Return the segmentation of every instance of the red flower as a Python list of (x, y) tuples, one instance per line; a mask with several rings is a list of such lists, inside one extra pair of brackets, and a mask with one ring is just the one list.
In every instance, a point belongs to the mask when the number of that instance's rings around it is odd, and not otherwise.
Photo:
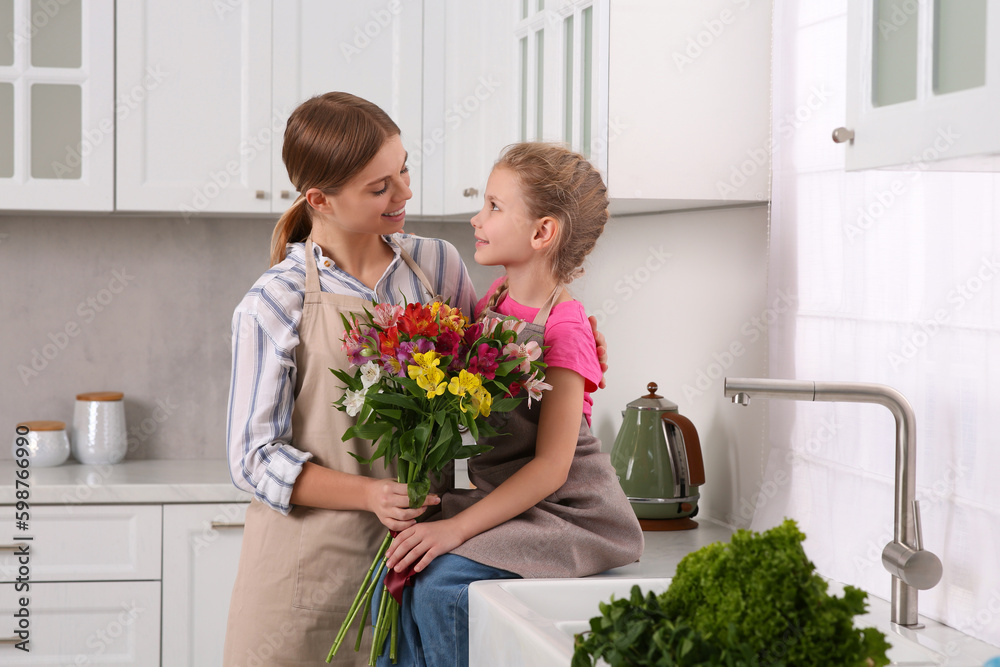
[(396, 351), (399, 346), (398, 327), (393, 326), (379, 333), (379, 344), (381, 354), (389, 356), (395, 356)]
[(511, 383), (509, 389), (505, 395), (508, 398), (512, 398), (517, 396), (520, 392), (522, 387), (519, 382), (515, 381)]
[(417, 336), (436, 337), (439, 332), (439, 326), (434, 317), (430, 309), (416, 303), (408, 304), (403, 314), (398, 321), (398, 328), (412, 339)]

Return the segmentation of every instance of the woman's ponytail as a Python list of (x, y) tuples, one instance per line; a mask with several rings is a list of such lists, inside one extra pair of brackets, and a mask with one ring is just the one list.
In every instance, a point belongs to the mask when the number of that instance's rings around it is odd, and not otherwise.
[(274, 266), (284, 260), (286, 256), (286, 244), (304, 241), (310, 235), (312, 224), (308, 210), (308, 204), (301, 194), (296, 201), (281, 215), (273, 231), (270, 248), (270, 266)]

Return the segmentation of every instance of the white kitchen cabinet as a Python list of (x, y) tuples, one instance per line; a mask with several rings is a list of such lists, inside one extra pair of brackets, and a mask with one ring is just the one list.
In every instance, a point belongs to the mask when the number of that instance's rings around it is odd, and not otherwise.
[[(117, 156), (117, 210), (178, 212), (186, 216), (199, 213), (271, 213), (284, 211), (297, 195), (280, 157), (287, 115), (299, 104), (314, 95), (334, 90), (350, 91), (379, 105), (400, 125), (404, 139), (420, 135), (421, 78), (421, 1), (401, 0), (334, 3), (317, 0), (274, 0), (270, 2), (205, 2), (201, 0), (119, 0), (117, 21), (118, 41), (117, 67), (119, 98), (130, 95), (140, 101), (135, 113), (120, 114)], [(419, 198), (409, 206), (411, 213), (420, 213)], [(410, 176), (419, 185), (418, 170)]]
[(838, 137), (845, 145), (845, 169), (906, 168), (969, 171), (1000, 171), (1000, 124), (996, 123), (1000, 106), (1000, 0), (963, 0), (959, 2), (918, 2), (914, 0), (850, 0), (848, 9), (846, 126), (838, 131)]
[[(14, 591), (14, 584), (0, 584), (0, 616), (6, 620), (0, 634), (0, 665), (30, 665), (34, 667), (62, 667), (66, 665), (107, 665), (139, 667), (154, 667), (160, 664), (160, 581), (120, 582), (105, 582), (33, 583), (28, 593)], [(16, 613), (21, 613), (20, 599), (27, 596), (27, 609), (30, 618), (28, 652), (16, 647), (21, 638), (11, 635), (11, 621)]]
[[(312, 96), (332, 91), (348, 92), (368, 100), (383, 109), (400, 127), (403, 143), (410, 153), (412, 199), (406, 205), (410, 215), (420, 215), (422, 172), (414, 154), (421, 140), (422, 66), (421, 50), (423, 41), (422, 0), (369, 0), (349, 2), (330, 2), (326, 0), (273, 0), (273, 105), (277, 124), (283, 129), (288, 116), (295, 107)], [(279, 135), (272, 145), (272, 183), (270, 191), (278, 194), (273, 211), (284, 210), (296, 195), (281, 158), (281, 139)]]
[(0, 4), (0, 127), (0, 207), (5, 209), (106, 211), (114, 209), (114, 0), (74, 0), (58, 2), (33, 2), (29, 0), (9, 0)]
[(277, 110), (271, 108), (271, 5), (267, 2), (205, 2), (201, 0), (119, 0), (117, 7), (117, 128), (116, 209), (124, 211), (174, 212), (186, 215), (204, 212), (263, 213), (271, 212), (271, 144), (280, 140), (284, 125)]
[(517, 119), (513, 112), (517, 91), (516, 53), (512, 38), (518, 2), (470, 2), (466, 0), (424, 0), (423, 127), (418, 139), (407, 144), (413, 162), (419, 165), (423, 181), (422, 199), (424, 216), (460, 216), (464, 221), (481, 209), (486, 182), (493, 164), (503, 147), (518, 140)]
[[(664, 210), (760, 202), (768, 200), (771, 144), (769, 115), (771, 10), (768, 2), (744, 0), (673, 0), (664, 3), (645, 0), (596, 0), (595, 31), (607, 32), (607, 116), (597, 123), (594, 152), (607, 151), (607, 177), (613, 212)], [(601, 7), (607, 3), (607, 23), (601, 23), (605, 14)]]
[(163, 667), (221, 666), (229, 604), (238, 564), (247, 503), (166, 505), (163, 509), (164, 558), (163, 575)]

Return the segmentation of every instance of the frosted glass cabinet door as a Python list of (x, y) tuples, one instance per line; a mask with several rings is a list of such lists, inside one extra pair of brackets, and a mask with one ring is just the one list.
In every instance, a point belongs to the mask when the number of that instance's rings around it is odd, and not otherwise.
[(109, 211), (113, 209), (114, 175), (114, 0), (66, 0), (58, 3), (39, 0), (3, 0), (0, 4), (0, 130), (0, 205), (3, 209)]
[(269, 2), (207, 2), (203, 0), (118, 0), (117, 5), (116, 111), (117, 115), (117, 140), (116, 202), (118, 210), (173, 212), (186, 216), (201, 213), (265, 213), (271, 211), (270, 164), (271, 147), (284, 131), (271, 109), (271, 6)]
[(221, 665), (230, 598), (237, 571), (247, 503), (165, 505), (163, 509), (163, 648), (162, 667), (213, 667)]
[(846, 129), (854, 133), (850, 142), (850, 132), (843, 134), (846, 170), (878, 168), (911, 168), (945, 170), (1000, 171), (1000, 123), (996, 122), (1000, 105), (1000, 0), (928, 0), (924, 3), (905, 0), (848, 0)]

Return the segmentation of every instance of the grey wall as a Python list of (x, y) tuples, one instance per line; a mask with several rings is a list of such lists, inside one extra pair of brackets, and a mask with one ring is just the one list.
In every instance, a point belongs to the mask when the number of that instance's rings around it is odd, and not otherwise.
[[(126, 416), (132, 435), (128, 458), (223, 458), (225, 454), (225, 415), (230, 369), (230, 320), (235, 305), (266, 267), (273, 220), (198, 219), (48, 216), (0, 216), (0, 309), (4, 319), (0, 361), (0, 430), (12, 440), (16, 421), (40, 419), (71, 421), (76, 393), (114, 389), (126, 393)], [(653, 380), (701, 430), (709, 479), (704, 507), (713, 514), (739, 522), (733, 499), (748, 495), (759, 481), (763, 413), (756, 406), (739, 411), (721, 398), (721, 374), (765, 374), (766, 334), (752, 340), (743, 331), (766, 306), (766, 208), (757, 208), (613, 218), (588, 263), (586, 276), (571, 287), (590, 312), (597, 313), (609, 342), (611, 363), (607, 389), (595, 394), (594, 428), (609, 450), (620, 423), (620, 410)], [(496, 268), (475, 265), (471, 229), (466, 223), (406, 222), (408, 232), (449, 239), (462, 252), (480, 294), (498, 273)], [(745, 350), (723, 369), (726, 351), (736, 342)], [(9, 443), (1, 445), (0, 458), (11, 458)]]

